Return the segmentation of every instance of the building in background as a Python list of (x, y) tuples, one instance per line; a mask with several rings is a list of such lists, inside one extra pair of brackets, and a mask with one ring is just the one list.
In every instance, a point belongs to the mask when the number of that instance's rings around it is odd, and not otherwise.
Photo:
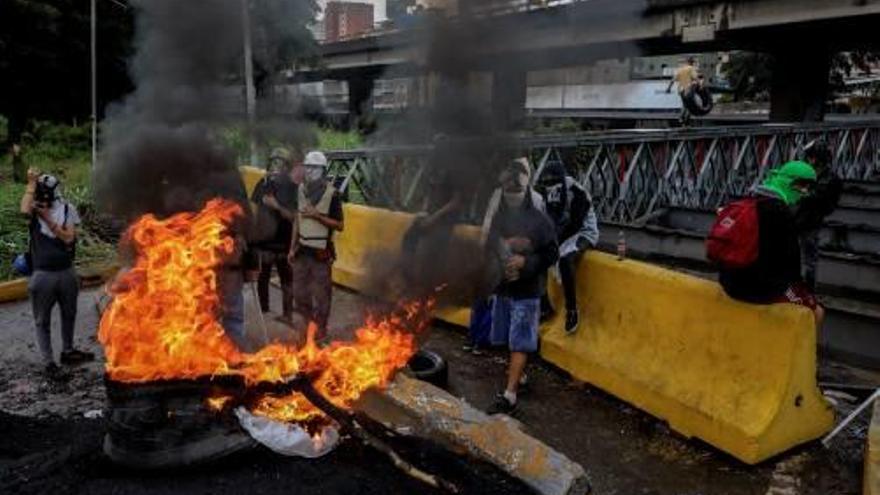
[(374, 21), (374, 5), (367, 3), (329, 1), (324, 12), (324, 42), (333, 42), (353, 38), (368, 32), (373, 29)]

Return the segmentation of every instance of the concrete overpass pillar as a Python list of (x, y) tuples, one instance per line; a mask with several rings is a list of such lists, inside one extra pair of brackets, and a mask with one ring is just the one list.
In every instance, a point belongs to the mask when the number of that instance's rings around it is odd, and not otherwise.
[(372, 115), (373, 107), (373, 102), (372, 97), (375, 84), (375, 80), (368, 77), (356, 77), (347, 80), (348, 92), (348, 100), (349, 122), (356, 125), (365, 118)]
[(525, 111), (527, 88), (527, 72), (523, 70), (500, 70), (494, 72), (492, 88), (492, 111), (496, 128), (502, 130), (514, 130), (523, 127), (525, 120)]
[(774, 122), (815, 122), (824, 120), (825, 110), (825, 102), (828, 96), (831, 59), (832, 55), (827, 49), (814, 44), (806, 43), (796, 46), (790, 45), (776, 49), (773, 53), (775, 60), (770, 96), (771, 100), (770, 120)]

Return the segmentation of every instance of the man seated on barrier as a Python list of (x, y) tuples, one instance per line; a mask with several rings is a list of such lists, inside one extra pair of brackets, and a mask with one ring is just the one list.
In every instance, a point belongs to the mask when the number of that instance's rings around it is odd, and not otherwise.
[(817, 328), (821, 326), (825, 314), (813, 292), (805, 283), (801, 275), (801, 261), (797, 230), (793, 211), (816, 184), (816, 171), (806, 162), (792, 161), (773, 171), (751, 197), (730, 204), (721, 209), (707, 242), (707, 257), (720, 266), (720, 283), (727, 294), (734, 299), (757, 304), (790, 303), (805, 306), (814, 312)]
[[(577, 306), (576, 287), (576, 262), (587, 249), (595, 247), (599, 239), (598, 221), (589, 194), (574, 178), (568, 176), (563, 165), (557, 161), (546, 166), (538, 179), (537, 188), (543, 196), (547, 214), (555, 226), (559, 248), (558, 274), (562, 284), (565, 301), (565, 330), (567, 334), (575, 334), (579, 325), (579, 310)], [(546, 304), (548, 311), (553, 311), (546, 296), (542, 304)]]
[(538, 348), (538, 331), (540, 312), (541, 283), (546, 270), (556, 261), (558, 254), (555, 231), (547, 216), (536, 208), (529, 193), (529, 175), (528, 162), (523, 159), (511, 161), (502, 173), (502, 201), (492, 221), (486, 244), (490, 259), (497, 260), (503, 273), (503, 280), (496, 288), (492, 311), (490, 340), (493, 345), (506, 345), (511, 352), (505, 391), (497, 395), (495, 403), (489, 409), (490, 414), (511, 413), (517, 408), (517, 393), (529, 353), (535, 353)]

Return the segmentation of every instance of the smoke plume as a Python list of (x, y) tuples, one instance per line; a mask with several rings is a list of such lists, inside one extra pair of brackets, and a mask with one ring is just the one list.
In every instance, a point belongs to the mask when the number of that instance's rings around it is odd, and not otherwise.
[[(229, 102), (238, 100), (237, 95), (243, 94), (243, 29), (241, 0), (131, 0), (137, 13), (136, 32), (136, 53), (129, 66), (137, 89), (120, 104), (110, 109), (102, 131), (103, 152), (95, 175), (96, 197), (109, 213), (128, 219), (146, 212), (167, 215), (178, 211), (197, 209), (209, 198), (219, 196), (244, 202), (244, 196), (234, 154), (220, 142), (218, 128), (231, 126), (242, 118), (240, 109), (229, 110)], [(278, 14), (289, 15), (292, 4), (303, 12), (303, 17), (290, 19), (290, 24), (304, 27), (299, 31), (280, 30), (283, 23), (267, 23), (254, 29), (254, 54), (258, 75), (272, 74), (283, 62), (277, 57), (295, 57), (298, 50), (305, 50), (311, 40), (304, 28), (314, 7), (310, 0), (268, 0), (254, 4), (254, 18), (272, 17), (274, 9)], [(246, 131), (258, 135), (265, 142), (274, 138), (299, 144), (313, 139), (296, 120), (282, 121), (264, 111), (262, 123)]]

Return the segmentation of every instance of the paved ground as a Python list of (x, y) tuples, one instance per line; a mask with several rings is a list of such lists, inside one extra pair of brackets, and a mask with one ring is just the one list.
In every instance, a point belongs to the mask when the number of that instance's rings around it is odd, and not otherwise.
[[(532, 364), (529, 369), (531, 389), (523, 400), (518, 417), (531, 433), (583, 465), (591, 475), (596, 494), (644, 495), (738, 495), (791, 494), (839, 495), (859, 493), (865, 421), (848, 431), (833, 450), (824, 450), (815, 443), (755, 467), (746, 466), (705, 444), (679, 437), (659, 421), (592, 387), (574, 383), (564, 374), (544, 364)], [(101, 420), (85, 420), (82, 416), (101, 409), (104, 398), (100, 363), (74, 369), (72, 381), (65, 386), (52, 386), (41, 378), (38, 355), (34, 347), (29, 307), (25, 302), (0, 306), (0, 411), (46, 421), (75, 420), (76, 428), (93, 433), (102, 429)], [(478, 357), (460, 350), (465, 338), (459, 330), (437, 324), (425, 338), (424, 346), (444, 354), (450, 365), (450, 390), (480, 408), (488, 406), (495, 390), (501, 386), (506, 360), (501, 352)], [(341, 290), (335, 292), (331, 326), (335, 337), (344, 337), (361, 319), (370, 306), (358, 296)], [(244, 475), (231, 476), (227, 465), (186, 477), (186, 493), (212, 493), (233, 491), (238, 484), (248, 484)], [(81, 294), (76, 345), (101, 353), (95, 338), (98, 315), (95, 308), (96, 290)], [(865, 380), (870, 376), (825, 362), (819, 376), (830, 381)], [(278, 469), (259, 469), (250, 458), (245, 464), (254, 476), (278, 476)], [(114, 481), (102, 478), (87, 489), (114, 487)], [(345, 486), (370, 485), (353, 474)], [(271, 337), (282, 337), (283, 328), (272, 324)], [(214, 481), (219, 471), (225, 474), (222, 491)], [(175, 485), (173, 479), (160, 481), (158, 487)], [(144, 491), (143, 483), (122, 493)], [(840, 411), (851, 409), (852, 405), (842, 400)], [(255, 342), (262, 338), (259, 331), (253, 332)], [(265, 454), (260, 462), (272, 462)]]

